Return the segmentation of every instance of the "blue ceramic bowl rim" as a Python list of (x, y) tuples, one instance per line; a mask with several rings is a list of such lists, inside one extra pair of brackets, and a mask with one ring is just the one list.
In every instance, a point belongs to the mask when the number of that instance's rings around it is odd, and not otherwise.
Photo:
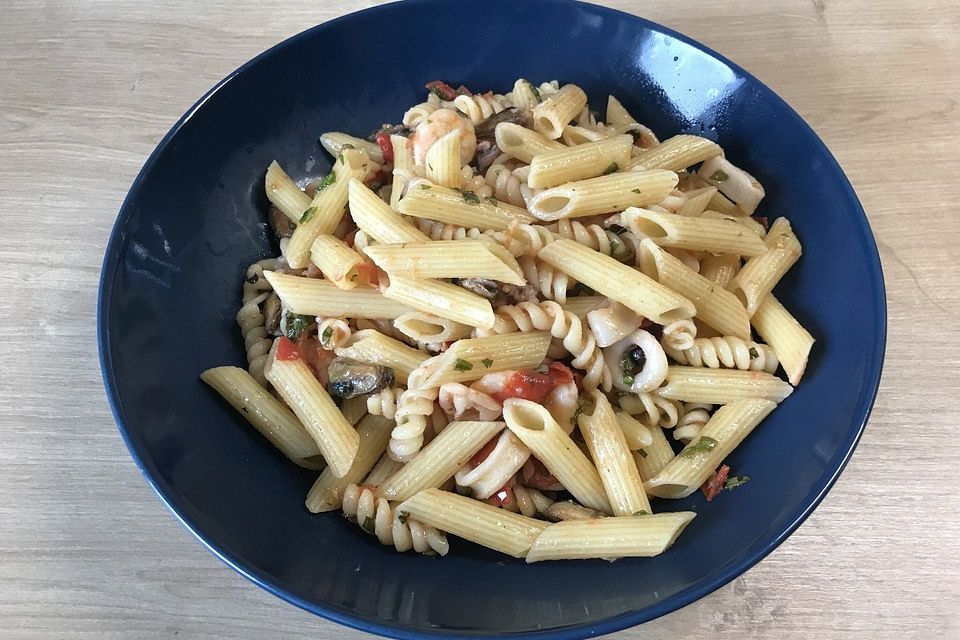
[[(628, 19), (647, 29), (672, 37), (723, 63), (739, 74), (755, 82), (767, 99), (783, 106), (802, 131), (806, 132), (830, 161), (829, 167), (854, 205), (853, 214), (862, 244), (870, 261), (868, 268), (877, 306), (882, 312), (876, 326), (871, 366), (856, 412), (863, 415), (861, 422), (843, 443), (845, 452), (832, 474), (815, 487), (815, 498), (795, 512), (789, 525), (777, 534), (747, 550), (740, 560), (720, 571), (714, 578), (692, 585), (655, 605), (595, 622), (508, 635), (512, 637), (564, 640), (611, 633), (652, 620), (683, 607), (711, 593), (743, 574), (774, 550), (801, 525), (826, 496), (849, 461), (862, 435), (874, 404), (881, 377), (887, 333), (887, 315), (885, 285), (877, 246), (864, 211), (851, 184), (832, 154), (812, 128), (777, 94), (754, 76), (721, 54), (682, 34), (639, 16), (577, 0), (541, 0), (547, 4), (574, 5), (596, 14)], [(174, 515), (207, 549), (233, 569), (265, 590), (300, 608), (346, 626), (383, 636), (406, 639), (433, 638), (450, 638), (454, 632), (425, 633), (386, 625), (374, 619), (343, 612), (333, 607), (299, 598), (285, 589), (283, 585), (258, 575), (245, 561), (208, 540), (182, 507), (166, 495), (165, 483), (148, 467), (135, 436), (127, 427), (122, 400), (119, 396), (110, 355), (108, 312), (123, 239), (122, 230), (127, 223), (140, 188), (169, 143), (179, 131), (210, 98), (236, 77), (276, 52), (335, 25), (352, 20), (357, 16), (382, 11), (402, 2), (392, 2), (345, 15), (312, 27), (273, 46), (233, 71), (205, 94), (183, 115), (162, 139), (143, 165), (122, 204), (107, 245), (101, 272), (97, 305), (97, 337), (101, 371), (109, 403), (120, 433), (135, 463), (160, 500)], [(407, 0), (401, 4), (420, 5), (440, 4), (446, 0)]]

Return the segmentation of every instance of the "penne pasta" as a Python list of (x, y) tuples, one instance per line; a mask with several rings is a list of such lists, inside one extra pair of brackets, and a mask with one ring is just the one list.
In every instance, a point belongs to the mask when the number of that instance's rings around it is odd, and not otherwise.
[(620, 215), (620, 223), (641, 237), (649, 238), (659, 246), (695, 251), (752, 256), (760, 255), (767, 251), (762, 237), (730, 218), (716, 219), (701, 217), (691, 217), (636, 208), (629, 208)]
[(661, 554), (671, 546), (683, 530), (696, 517), (695, 513), (687, 511), (630, 517), (615, 517), (562, 521), (549, 526), (533, 542), (525, 558), (528, 563), (550, 560), (595, 558), (608, 560), (623, 557), (651, 557)]
[(728, 286), (741, 302), (750, 316), (754, 314), (762, 301), (771, 291), (787, 271), (799, 258), (802, 252), (801, 245), (793, 233), (789, 222), (784, 218), (778, 218), (771, 226), (766, 238), (767, 251), (763, 254), (748, 260)]
[(717, 188), (726, 198), (736, 203), (737, 212), (744, 215), (752, 215), (765, 193), (763, 188), (757, 180), (745, 171), (736, 167), (722, 156), (716, 156), (705, 161), (697, 172), (698, 176)]
[(772, 401), (755, 398), (739, 400), (719, 408), (701, 430), (699, 437), (694, 439), (655, 476), (645, 483), (646, 490), (653, 495), (666, 498), (683, 498), (697, 490), (723, 461), (742, 441), (777, 405)]
[(384, 164), (383, 152), (377, 144), (368, 140), (340, 132), (326, 132), (320, 136), (319, 142), (329, 154), (334, 157), (338, 157), (340, 153), (346, 149), (354, 148), (364, 151), (372, 160), (378, 164)]
[(702, 276), (662, 249), (649, 239), (644, 239), (641, 244), (645, 252), (642, 259), (643, 271), (651, 275), (660, 285), (664, 286), (691, 301), (696, 311), (696, 317), (715, 329), (722, 335), (730, 335), (749, 340), (750, 332), (749, 319), (746, 311), (734, 295)]
[(408, 306), (444, 318), (475, 327), (491, 328), (496, 320), (489, 300), (481, 297), (459, 286), (436, 280), (418, 280), (391, 274), (389, 285), (383, 291), (383, 296)]
[(446, 382), (461, 382), (478, 379), (487, 373), (502, 371), (537, 368), (545, 357), (551, 341), (551, 333), (544, 331), (533, 331), (524, 333), (508, 334), (459, 340), (439, 356), (432, 358), (423, 364), (423, 384), (427, 387), (437, 387)]
[(582, 319), (586, 318), (589, 312), (605, 306), (608, 302), (607, 298), (603, 296), (579, 296), (577, 297), (568, 297), (565, 303), (561, 305), (564, 311), (572, 313)]
[(641, 315), (659, 324), (667, 324), (679, 320), (692, 318), (696, 310), (691, 301), (642, 273), (618, 262), (611, 258), (571, 240), (561, 239), (546, 245), (539, 253), (540, 259), (613, 300), (617, 301)]
[(538, 155), (553, 151), (562, 150), (566, 148), (562, 143), (549, 139), (534, 131), (512, 123), (499, 123), (494, 131), (497, 145), (502, 152), (528, 164)]
[(378, 488), (378, 496), (391, 500), (405, 500), (412, 497), (421, 490), (439, 487), (478, 452), (487, 442), (505, 428), (505, 422), (455, 422), (450, 424), (416, 455)]
[(810, 352), (815, 341), (811, 335), (783, 306), (772, 294), (768, 294), (759, 305), (751, 320), (753, 326), (764, 341), (772, 347), (791, 384), (795, 386), (799, 384), (805, 370)]
[(707, 253), (702, 258), (700, 262), (700, 275), (720, 287), (725, 289), (740, 270), (740, 257), (732, 254), (723, 254), (715, 255)]
[(675, 172), (680, 171), (708, 159), (722, 154), (722, 150), (716, 143), (698, 136), (682, 134), (669, 138), (652, 148), (644, 151), (633, 157), (626, 169), (641, 167), (648, 169), (662, 169)]
[(713, 369), (701, 367), (670, 365), (664, 385), (657, 390), (658, 394), (665, 398), (682, 401), (712, 404), (726, 404), (743, 399), (761, 398), (780, 402), (790, 395), (793, 389), (790, 385), (773, 375), (764, 372), (729, 369)]
[(426, 218), (468, 228), (474, 227), (483, 230), (505, 230), (513, 223), (531, 223), (534, 219), (525, 209), (489, 198), (483, 199), (471, 192), (460, 191), (436, 185), (421, 183), (407, 192), (399, 201), (397, 208), (400, 213), (419, 218)]
[(310, 469), (321, 469), (324, 464), (317, 444), (290, 409), (264, 389), (245, 369), (229, 366), (210, 368), (201, 374), (201, 379), (218, 393), (232, 406), (259, 432), (289, 459), (300, 466)]
[(335, 350), (336, 355), (365, 363), (390, 367), (394, 372), (396, 381), (401, 384), (406, 385), (410, 374), (429, 358), (429, 354), (411, 347), (395, 339), (385, 335), (373, 329), (365, 329), (353, 333), (348, 344)]
[(458, 128), (444, 135), (430, 146), (426, 154), (426, 178), (437, 185), (457, 189), (461, 186), (460, 141), (461, 132)]
[(400, 316), (393, 322), (397, 330), (419, 343), (430, 344), (437, 344), (469, 337), (473, 332), (473, 327), (427, 313), (418, 311), (414, 311)]
[(283, 170), (275, 159), (268, 168), (265, 178), (265, 189), (268, 200), (288, 218), (294, 223), (298, 222), (311, 203), (311, 198), (299, 188)]
[(394, 422), (380, 416), (366, 415), (357, 426), (357, 432), (359, 439), (358, 451), (349, 470), (341, 477), (337, 478), (329, 467), (324, 470), (312, 486), (306, 497), (305, 506), (312, 514), (335, 510), (341, 508), (344, 491), (348, 485), (362, 482), (386, 449)]
[(503, 415), (508, 427), (531, 451), (571, 494), (583, 505), (605, 513), (611, 513), (611, 506), (600, 477), (595, 467), (544, 407), (530, 401), (512, 397), (503, 403)]
[[(311, 260), (318, 267), (325, 277), (339, 289), (348, 290), (356, 287), (365, 266), (370, 265), (363, 257), (344, 242), (335, 236), (323, 234), (315, 239), (311, 249)], [(367, 270), (364, 274), (368, 275), (373, 271)]]
[(653, 436), (651, 432), (651, 427), (640, 422), (624, 411), (617, 411), (615, 415), (625, 441), (629, 450), (634, 451), (643, 449), (653, 444)]
[(376, 487), (403, 467), (405, 463), (394, 460), (384, 453), (363, 481), (363, 485), (368, 485)]
[(283, 336), (274, 342), (264, 370), (264, 375), (302, 423), (317, 444), (335, 477), (343, 477), (349, 470), (358, 451), (359, 439), (357, 432), (343, 415), (309, 368), (290, 343), (286, 359), (277, 359), (278, 346), (284, 341), (290, 342)]
[(559, 138), (565, 126), (586, 107), (587, 97), (583, 90), (572, 84), (562, 86), (559, 91), (534, 107), (532, 113), (534, 129), (549, 139), (555, 139)]
[(265, 270), (264, 276), (290, 311), (297, 314), (361, 318), (387, 318), (392, 319), (413, 310), (412, 308), (386, 297), (377, 290), (367, 287), (357, 287), (348, 291), (342, 290), (329, 281), (291, 275)]
[(666, 437), (662, 428), (657, 425), (649, 425), (648, 429), (652, 441), (650, 445), (641, 448), (633, 452), (635, 462), (642, 480), (647, 481), (661, 471), (675, 456), (673, 449)]
[(681, 216), (694, 217), (702, 215), (707, 208), (714, 195), (717, 191), (716, 187), (709, 186), (690, 191), (685, 193), (685, 199), (683, 203), (676, 213)]
[(584, 410), (579, 416), (577, 421), (605, 490), (613, 515), (618, 516), (629, 516), (652, 513), (637, 467), (630, 452), (621, 423), (605, 395), (597, 389), (589, 394), (593, 404), (592, 411)]
[(452, 240), (372, 246), (367, 249), (367, 255), (381, 268), (392, 276), (401, 276), (409, 278), (485, 278), (522, 286), (526, 283), (520, 266), (508, 250), (499, 244), (474, 240)]
[(425, 242), (430, 239), (414, 225), (404, 218), (383, 201), (359, 180), (353, 178), (349, 184), (349, 204), (351, 216), (358, 227), (378, 242), (388, 244), (410, 242)]
[(538, 219), (544, 221), (555, 221), (562, 218), (577, 217), (621, 211), (629, 207), (641, 207), (657, 203), (664, 199), (677, 184), (677, 174), (668, 171), (653, 170), (620, 172), (570, 183), (539, 192), (529, 202), (529, 212)]
[(573, 181), (599, 176), (610, 170), (616, 171), (625, 166), (629, 160), (633, 142), (632, 137), (627, 135), (620, 136), (541, 154), (532, 159), (527, 182), (531, 188), (549, 188)]
[(410, 518), (473, 542), (517, 558), (525, 557), (532, 543), (543, 530), (548, 527), (548, 523), (523, 516), (472, 499), (436, 489), (426, 489), (398, 505), (396, 509), (402, 518)]

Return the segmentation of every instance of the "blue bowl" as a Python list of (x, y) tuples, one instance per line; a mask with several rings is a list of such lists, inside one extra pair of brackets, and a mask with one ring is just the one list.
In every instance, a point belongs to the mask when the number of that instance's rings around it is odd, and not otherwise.
[[(775, 548), (808, 516), (837, 479), (862, 433), (879, 382), (885, 341), (885, 296), (878, 254), (861, 206), (838, 164), (815, 134), (789, 106), (743, 69), (688, 38), (640, 18), (591, 5), (543, 0), (460, 3), (425, 0), (383, 6), (331, 21), (285, 41), (237, 70), (202, 98), (170, 131), (147, 161), (123, 204), (105, 255), (98, 310), (99, 342), (104, 383), (118, 424), (134, 459), (163, 502), (215, 555), (262, 587), (308, 611), (357, 628), (398, 638), (503, 636), (572, 638), (611, 632), (655, 618), (700, 598), (741, 574)], [(757, 176), (768, 192), (758, 214), (788, 216), (804, 246), (804, 257), (777, 288), (777, 294), (817, 339), (803, 383), (728, 460), (732, 468), (754, 480), (708, 505), (699, 493), (668, 506), (700, 514), (670, 551), (656, 558), (526, 564), (457, 540), (445, 559), (395, 553), (336, 514), (309, 515), (302, 503), (315, 476), (292, 465), (199, 381), (198, 373), (210, 366), (245, 362), (234, 317), (239, 305), (241, 271), (252, 261), (276, 253), (264, 221), (263, 174), (274, 157), (298, 180), (325, 174), (330, 162), (316, 141), (322, 131), (370, 132), (384, 122), (398, 122), (405, 108), (422, 100), (425, 82), (438, 78), (476, 88), (507, 90), (516, 77), (577, 83), (602, 110), (608, 92), (621, 98), (628, 110), (662, 137), (686, 131), (716, 139), (735, 162)], [(387, 34), (403, 34), (402, 43), (386, 46)]]

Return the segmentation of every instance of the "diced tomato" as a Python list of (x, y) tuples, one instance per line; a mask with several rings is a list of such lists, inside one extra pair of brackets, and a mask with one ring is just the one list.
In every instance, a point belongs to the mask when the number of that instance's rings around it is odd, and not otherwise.
[(555, 361), (550, 363), (547, 375), (554, 381), (555, 386), (558, 386), (571, 383), (575, 381), (575, 373), (568, 367), (560, 362)]
[(356, 266), (357, 272), (357, 282), (360, 284), (376, 285), (379, 278), (379, 273), (378, 268), (371, 260), (365, 260)]
[(568, 367), (558, 362), (552, 362), (547, 373), (543, 374), (533, 370), (522, 370), (514, 372), (506, 381), (501, 390), (493, 396), (501, 403), (510, 398), (520, 398), (539, 403), (557, 386), (575, 381), (575, 375)]
[(472, 468), (476, 468), (486, 460), (495, 448), (499, 439), (499, 436), (494, 436), (467, 462)]
[(515, 481), (511, 480), (508, 484), (503, 486), (487, 499), (488, 503), (499, 507), (512, 505), (514, 501), (514, 493), (512, 487)]
[(285, 336), (281, 336), (278, 340), (277, 346), (276, 357), (278, 360), (285, 361), (300, 359), (300, 353), (296, 346), (290, 339)]
[(316, 335), (306, 335), (305, 331), (298, 340), (296, 344), (296, 349), (322, 385), (326, 386), (329, 380), (328, 373), (328, 368), (335, 355), (332, 351), (328, 351), (322, 348), (320, 341)]
[(442, 100), (451, 101), (456, 97), (457, 93), (450, 85), (440, 80), (434, 80), (426, 84), (425, 88), (436, 93)]
[(769, 219), (765, 216), (758, 216), (754, 218), (765, 230), (769, 230)]
[(353, 248), (355, 243), (355, 238), (358, 230), (354, 229), (348, 233), (343, 237), (343, 241), (350, 247)]
[(727, 480), (730, 469), (728, 465), (724, 464), (708, 478), (701, 488), (708, 502), (721, 493)]
[(525, 464), (522, 471), (524, 485), (541, 490), (560, 490), (563, 488), (558, 479), (548, 471), (544, 464), (538, 459), (531, 456)]
[(392, 164), (394, 160), (393, 149), (389, 134), (385, 132), (376, 133), (375, 140), (383, 154), (385, 163), (389, 163)]

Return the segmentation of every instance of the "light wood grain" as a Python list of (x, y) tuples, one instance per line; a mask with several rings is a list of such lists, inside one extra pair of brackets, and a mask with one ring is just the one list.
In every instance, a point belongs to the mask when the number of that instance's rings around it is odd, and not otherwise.
[[(365, 634), (328, 623), (270, 596), (221, 564), (178, 525), (143, 482), (119, 438), (101, 389), (95, 344), (95, 297), (102, 252), (122, 197), (148, 153), (185, 109), (214, 83), (253, 55), (308, 26), (373, 4), (359, 1), (283, 3), (243, 1), (135, 3), (129, 0), (42, 3), (0, 0), (0, 283), (5, 311), (0, 317), (0, 581), (0, 638), (362, 638)], [(785, 544), (742, 578), (685, 609), (615, 637), (651, 640), (687, 637), (744, 639), (960, 638), (960, 514), (958, 421), (960, 334), (954, 324), (960, 312), (956, 236), (960, 231), (960, 126), (960, 9), (952, 0), (759, 0), (647, 1), (613, 0), (604, 4), (632, 11), (686, 33), (738, 61), (790, 102), (822, 136), (854, 183), (878, 239), (888, 288), (890, 324), (886, 371), (870, 425), (849, 467), (822, 506)], [(906, 448), (912, 468), (896, 466)]]

